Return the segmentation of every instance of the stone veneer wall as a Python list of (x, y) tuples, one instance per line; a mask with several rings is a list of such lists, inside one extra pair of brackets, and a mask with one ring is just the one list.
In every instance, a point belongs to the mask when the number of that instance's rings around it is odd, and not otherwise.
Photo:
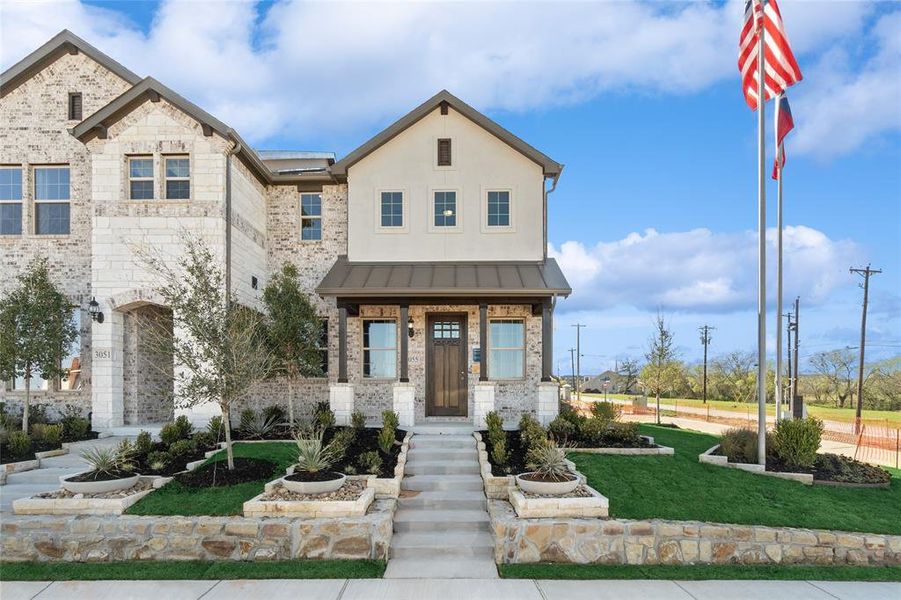
[(537, 562), (627, 564), (799, 564), (901, 565), (901, 536), (778, 527), (656, 520), (557, 519), (519, 519), (508, 501), (489, 500), (489, 509), (495, 541), (495, 558), (498, 563), (533, 563)]
[(5, 561), (77, 561), (100, 562), (142, 560), (285, 560), (299, 558), (372, 559), (387, 560), (392, 534), (395, 500), (376, 500), (366, 516), (329, 519), (303, 519), (224, 517), (53, 516), (5, 516), (0, 527), (0, 551)]

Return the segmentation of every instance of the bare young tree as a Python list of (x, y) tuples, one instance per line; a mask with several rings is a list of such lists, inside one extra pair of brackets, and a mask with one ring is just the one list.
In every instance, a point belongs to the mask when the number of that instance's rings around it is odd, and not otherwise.
[(621, 388), (622, 392), (628, 394), (634, 388), (638, 381), (641, 369), (638, 360), (630, 357), (625, 359), (619, 363), (618, 374), (622, 378), (621, 383)]
[(718, 382), (718, 386), (723, 397), (738, 402), (748, 402), (756, 391), (756, 357), (754, 353), (742, 351), (733, 351), (717, 358), (712, 363), (712, 370)]
[(857, 366), (857, 356), (849, 349), (837, 349), (829, 351), (816, 353), (810, 359), (810, 363), (817, 373), (823, 377), (827, 385), (828, 394), (835, 396), (839, 408), (843, 408), (846, 402), (853, 405), (855, 393)]
[(656, 405), (657, 423), (660, 424), (660, 395), (670, 390), (676, 383), (680, 373), (677, 350), (674, 345), (674, 335), (667, 325), (662, 313), (658, 312), (654, 323), (655, 329), (653, 334), (649, 339), (645, 357), (647, 362), (641, 372), (642, 382), (646, 389), (656, 397)]
[(175, 382), (175, 402), (177, 407), (186, 408), (214, 401), (220, 407), (225, 425), (227, 459), (228, 469), (235, 469), (230, 427), (230, 415), (233, 405), (250, 390), (253, 385), (265, 379), (272, 369), (273, 359), (267, 347), (264, 317), (261, 313), (239, 304), (231, 293), (225, 289), (225, 279), (219, 264), (206, 244), (198, 237), (182, 231), (183, 255), (173, 261), (157, 252), (138, 249), (137, 254), (144, 266), (158, 277), (159, 284), (156, 291), (173, 313), (173, 330), (150, 328), (149, 335), (154, 345), (172, 356), (176, 367)]

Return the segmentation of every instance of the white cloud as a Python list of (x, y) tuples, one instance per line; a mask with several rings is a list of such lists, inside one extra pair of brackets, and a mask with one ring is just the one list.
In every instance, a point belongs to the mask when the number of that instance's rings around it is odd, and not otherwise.
[[(629, 305), (646, 311), (661, 307), (670, 310), (697, 312), (729, 312), (753, 308), (756, 304), (757, 268), (757, 241), (755, 232), (715, 233), (707, 229), (697, 229), (685, 232), (662, 233), (649, 229), (642, 233), (634, 233), (621, 240), (597, 243), (593, 248), (574, 241), (564, 242), (558, 249), (551, 244), (548, 254), (557, 259), (574, 290), (573, 296), (560, 307), (566, 310), (598, 310), (620, 305)], [(788, 226), (784, 234), (785, 298), (803, 295), (806, 306), (823, 302), (837, 287), (857, 284), (847, 273), (847, 266), (861, 259), (861, 249), (849, 240), (832, 240), (820, 231), (804, 226)], [(771, 299), (775, 290), (775, 229), (768, 233), (768, 288)]]
[[(691, 93), (727, 78), (734, 79), (737, 99), (736, 47), (743, 2), (652, 3), (648, 2), (540, 3), (394, 3), (276, 2), (265, 15), (251, 2), (163, 2), (146, 35), (116, 11), (82, 5), (76, 0), (46, 2), (3, 0), (0, 30), (0, 64), (8, 66), (66, 26), (140, 74), (152, 74), (233, 126), (254, 143), (278, 134), (301, 140), (313, 128), (320, 133), (365, 127), (402, 113), (444, 86), (482, 109), (527, 110), (584, 101), (606, 92), (625, 90), (658, 93)], [(782, 2), (796, 54), (815, 52), (839, 40), (855, 39), (873, 5), (860, 2)], [(805, 81), (804, 86), (818, 87), (817, 82)]]

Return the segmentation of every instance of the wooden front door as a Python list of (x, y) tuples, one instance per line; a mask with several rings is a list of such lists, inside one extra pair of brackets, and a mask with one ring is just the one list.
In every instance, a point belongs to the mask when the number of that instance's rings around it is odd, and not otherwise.
[(427, 391), (426, 416), (468, 416), (468, 385), (466, 344), (467, 318), (465, 314), (434, 314), (427, 317), (427, 365), (426, 369)]

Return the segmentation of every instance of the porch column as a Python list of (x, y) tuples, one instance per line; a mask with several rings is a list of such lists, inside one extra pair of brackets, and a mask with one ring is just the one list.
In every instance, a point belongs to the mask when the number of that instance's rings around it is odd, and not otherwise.
[(400, 374), (399, 381), (403, 383), (409, 382), (408, 369), (408, 343), (409, 337), (408, 328), (409, 310), (408, 305), (400, 305), (400, 325), (399, 329), (400, 341)]
[(338, 334), (339, 338), (338, 343), (338, 383), (348, 383), (347, 372), (347, 307), (339, 307), (338, 311), (339, 313)]
[(480, 320), (479, 324), (480, 356), (480, 371), (479, 382), (486, 382), (489, 380), (488, 373), (488, 327), (487, 304), (483, 303), (479, 307)]
[(542, 369), (541, 382), (550, 382), (552, 377), (553, 363), (553, 310), (550, 301), (545, 301), (542, 307), (542, 334), (541, 338), (542, 344)]

